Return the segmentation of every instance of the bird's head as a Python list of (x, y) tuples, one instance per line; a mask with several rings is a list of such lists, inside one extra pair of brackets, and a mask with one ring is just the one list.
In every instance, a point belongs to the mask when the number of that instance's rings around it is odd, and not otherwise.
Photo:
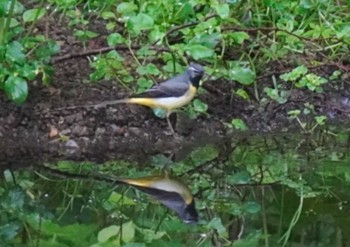
[(202, 65), (194, 63), (190, 63), (190, 64), (187, 70), (187, 73), (189, 77), (189, 79), (193, 86), (195, 86), (197, 89), (199, 86), (200, 80), (201, 80), (204, 74), (204, 68)]
[(186, 205), (185, 209), (183, 211), (180, 215), (180, 216), (184, 222), (185, 223), (197, 223), (198, 221), (198, 214), (195, 207), (195, 202), (193, 198), (192, 201), (189, 205)]

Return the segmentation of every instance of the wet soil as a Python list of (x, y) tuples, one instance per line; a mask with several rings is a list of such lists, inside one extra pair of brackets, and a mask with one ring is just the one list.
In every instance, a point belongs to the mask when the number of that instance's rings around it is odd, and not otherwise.
[[(181, 159), (194, 148), (208, 144), (219, 145), (232, 138), (243, 138), (252, 134), (281, 133), (300, 131), (300, 127), (296, 120), (288, 118), (288, 111), (296, 109), (304, 109), (307, 102), (315, 106), (315, 114), (322, 114), (328, 116), (328, 122), (347, 122), (350, 115), (350, 93), (348, 75), (344, 75), (344, 80), (328, 83), (323, 94), (318, 94), (302, 89), (293, 89), (286, 103), (280, 104), (272, 100), (262, 100), (265, 86), (273, 87), (271, 76), (259, 75), (256, 89), (261, 98), (256, 100), (253, 86), (245, 87), (232, 81), (207, 79), (203, 84), (204, 92), (197, 97), (209, 105), (208, 114), (203, 114), (193, 121), (181, 112), (172, 115), (171, 119), (175, 126), (178, 135), (175, 139), (169, 132), (166, 121), (155, 117), (150, 109), (134, 105), (115, 105), (98, 108), (88, 107), (69, 107), (94, 105), (104, 101), (127, 97), (131, 93), (114, 81), (104, 81), (94, 84), (88, 83), (90, 71), (88, 57), (76, 57), (53, 63), (54, 73), (51, 84), (45, 87), (39, 82), (30, 83), (30, 93), (26, 103), (19, 106), (8, 100), (4, 94), (0, 94), (0, 166), (14, 166), (33, 165), (38, 162), (53, 162), (64, 159), (83, 161), (103, 162), (107, 160), (120, 159), (143, 161), (151, 155), (162, 153), (172, 155), (177, 159)], [(64, 23), (60, 23), (51, 18), (38, 25), (37, 32), (43, 32), (61, 44), (61, 52), (56, 57), (82, 52), (84, 46), (75, 39)], [(249, 129), (249, 133), (226, 127), (234, 117), (245, 121)], [(278, 74), (292, 65), (271, 64), (268, 70), (269, 75)], [(336, 68), (329, 66), (314, 69), (318, 75), (329, 76)], [(243, 87), (250, 95), (251, 100), (245, 100), (231, 92)], [(87, 44), (87, 50), (105, 46), (101, 37)], [(95, 28), (99, 29), (102, 23), (95, 23)], [(305, 122), (308, 117), (312, 119), (312, 115), (303, 117)], [(46, 25), (48, 21), (56, 25)], [(123, 56), (129, 56), (126, 51)], [(290, 84), (285, 86), (290, 90)]]

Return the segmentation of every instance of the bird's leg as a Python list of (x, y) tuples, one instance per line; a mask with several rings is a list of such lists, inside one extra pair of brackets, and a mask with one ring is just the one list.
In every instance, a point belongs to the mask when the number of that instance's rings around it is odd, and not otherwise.
[(166, 117), (168, 125), (173, 135), (175, 135), (175, 132), (173, 127), (170, 121), (170, 116), (172, 112), (171, 111), (167, 111), (166, 113)]

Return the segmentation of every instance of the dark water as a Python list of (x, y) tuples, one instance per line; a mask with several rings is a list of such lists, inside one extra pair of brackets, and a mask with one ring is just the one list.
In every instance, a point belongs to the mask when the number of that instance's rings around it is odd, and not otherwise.
[[(57, 164), (41, 164), (49, 167), (74, 174), (80, 174), (84, 179), (62, 176), (38, 167), (13, 171), (5, 170), (0, 189), (0, 246), (184, 246), (350, 246), (350, 205), (350, 177), (349, 134), (345, 132), (315, 131), (314, 133), (280, 134), (272, 136), (244, 135), (225, 140), (218, 144), (195, 148), (185, 159), (175, 162), (171, 160), (172, 155), (158, 155), (150, 157), (141, 164), (129, 161), (111, 161), (103, 165), (62, 161)], [(188, 186), (195, 199), (199, 220), (197, 224), (185, 224), (174, 211), (168, 209), (145, 193), (130, 186), (116, 185), (97, 178), (113, 176), (138, 178), (152, 175), (163, 176), (164, 170), (170, 170), (171, 175), (179, 179)]]

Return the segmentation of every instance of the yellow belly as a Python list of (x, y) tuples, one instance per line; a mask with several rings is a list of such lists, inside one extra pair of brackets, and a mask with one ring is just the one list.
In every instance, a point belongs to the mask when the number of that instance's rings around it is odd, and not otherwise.
[(183, 95), (179, 97), (154, 98), (131, 98), (126, 101), (129, 103), (131, 103), (143, 105), (152, 108), (160, 108), (164, 109), (168, 111), (179, 108), (186, 105), (193, 99), (195, 95), (197, 90), (194, 86), (190, 85), (189, 90)]

